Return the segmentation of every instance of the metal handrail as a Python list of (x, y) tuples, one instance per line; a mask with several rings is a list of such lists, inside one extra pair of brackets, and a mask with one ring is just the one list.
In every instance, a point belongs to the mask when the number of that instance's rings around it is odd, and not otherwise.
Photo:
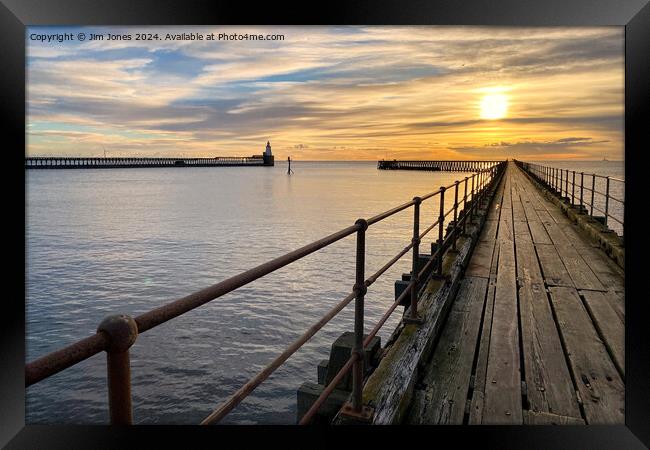
[[(514, 160), (517, 165), (550, 190), (554, 192), (573, 206), (579, 206), (585, 213), (589, 205), (588, 214), (593, 217), (594, 210), (604, 214), (604, 225), (608, 226), (609, 219), (613, 219), (624, 227), (624, 219), (611, 214), (609, 207), (611, 199), (618, 202), (625, 208), (625, 201), (610, 195), (610, 182), (613, 181), (625, 184), (625, 180), (608, 176), (575, 171)], [(600, 178), (606, 181), (605, 192), (597, 191), (595, 182), (596, 178)], [(604, 211), (594, 204), (596, 194), (601, 195), (605, 201)], [(586, 202), (584, 196), (584, 191), (590, 192), (590, 201)], [(585, 184), (585, 181), (590, 182), (591, 186)], [(580, 189), (577, 197), (576, 189)], [(569, 184), (572, 189), (569, 191)]]
[[(353, 409), (359, 412), (363, 382), (363, 350), (406, 296), (411, 294), (410, 319), (417, 319), (417, 296), (415, 292), (421, 278), (432, 265), (441, 273), (443, 256), (453, 243), (453, 249), (459, 234), (465, 230), (467, 220), (473, 220), (476, 209), (488, 190), (502, 175), (506, 162), (502, 161), (453, 183), (365, 220), (360, 218), (355, 224), (239, 274), (133, 318), (123, 315), (109, 316), (99, 325), (97, 333), (25, 364), (25, 386), (30, 386), (103, 351), (107, 352), (107, 374), (109, 389), (109, 407), (112, 424), (131, 424), (131, 407), (129, 349), (135, 342), (139, 334), (181, 315), (353, 234), (357, 235), (356, 281), (352, 292), (339, 302), (261, 371), (221, 404), (219, 408), (203, 420), (202, 424), (217, 422), (227, 414), (326, 324), (355, 299), (355, 348), (349, 361), (325, 390), (300, 423), (307, 423), (340, 379), (353, 367)], [(365, 251), (365, 232), (367, 227), (414, 206), (414, 229), (412, 242), (368, 278), (364, 280)], [(363, 341), (363, 301), (367, 288), (412, 249), (413, 256), (412, 281), (386, 312), (367, 337)], [(423, 234), (419, 233), (419, 207), (422, 202), (440, 195), (439, 218)], [(439, 228), (438, 246), (424, 267), (416, 274), (420, 239), (435, 227)], [(443, 239), (444, 220), (452, 211), (456, 220), (461, 202), (463, 213)], [(445, 213), (444, 208), (444, 192), (454, 188), (454, 205)], [(464, 183), (464, 195), (458, 198), (459, 183)], [(471, 180), (471, 190), (467, 189)]]

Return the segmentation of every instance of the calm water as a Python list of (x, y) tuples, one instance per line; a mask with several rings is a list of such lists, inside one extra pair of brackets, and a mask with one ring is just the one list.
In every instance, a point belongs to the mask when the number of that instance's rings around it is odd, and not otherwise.
[[(27, 359), (31, 360), (94, 333), (99, 322), (109, 314), (124, 313), (134, 316), (238, 273), (354, 223), (358, 217), (369, 217), (467, 175), (462, 173), (378, 171), (374, 162), (295, 162), (295, 174), (287, 177), (284, 163), (272, 168), (218, 168), (27, 171), (26, 239), (27, 317)], [(353, 236), (139, 336), (131, 352), (135, 423), (197, 424), (350, 291), (354, 281), (354, 240)], [(340, 333), (354, 328), (352, 303), (228, 416), (222, 423), (295, 424), (296, 389), (304, 381), (316, 381), (316, 367)], [(101, 354), (27, 389), (27, 423), (108, 423), (105, 358)], [(371, 274), (410, 242), (413, 211), (409, 210), (368, 229), (366, 273)], [(393, 281), (411, 269), (408, 255), (371, 286), (366, 297), (366, 325), (370, 329), (393, 301)], [(606, 175), (623, 177), (623, 163), (580, 163)], [(422, 205), (423, 228), (437, 218), (437, 198)], [(400, 307), (379, 334), (384, 341), (401, 318)], [(425, 250), (436, 235), (433, 231), (422, 244)]]

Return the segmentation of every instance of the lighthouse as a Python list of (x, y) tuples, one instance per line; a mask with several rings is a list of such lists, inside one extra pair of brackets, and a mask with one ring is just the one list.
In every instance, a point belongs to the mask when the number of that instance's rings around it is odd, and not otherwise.
[(263, 155), (264, 165), (269, 166), (273, 166), (274, 164), (274, 156), (272, 155), (271, 144), (270, 146), (270, 141), (267, 141), (265, 151)]

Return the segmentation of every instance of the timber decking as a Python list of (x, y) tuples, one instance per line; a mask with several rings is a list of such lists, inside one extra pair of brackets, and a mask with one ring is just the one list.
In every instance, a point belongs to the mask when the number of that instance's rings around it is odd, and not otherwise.
[(415, 424), (624, 424), (624, 273), (613, 261), (581, 235), (559, 208), (545, 198), (522, 171), (510, 161), (486, 218), (485, 224), (440, 337), (417, 385), (406, 423)]

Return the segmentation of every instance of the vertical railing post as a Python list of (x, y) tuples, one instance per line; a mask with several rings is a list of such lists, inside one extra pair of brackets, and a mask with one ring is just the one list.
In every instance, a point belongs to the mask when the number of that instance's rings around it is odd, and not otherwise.
[[(440, 203), (439, 224), (438, 222), (439, 231), (438, 246), (437, 253), (438, 251), (437, 272), (438, 276), (442, 276), (442, 268), (444, 249), (443, 242), (444, 244), (444, 238), (443, 234), (444, 226), (444, 201), (445, 187), (441, 185), (440, 190)], [(474, 197), (473, 195), (472, 206), (474, 206)]]
[(129, 349), (137, 339), (138, 329), (135, 320), (127, 315), (113, 315), (107, 317), (99, 324), (97, 331), (106, 334), (110, 340), (107, 350), (107, 371), (110, 419), (112, 425), (132, 425), (132, 410), (130, 364)]
[(466, 204), (467, 202), (467, 193), (468, 181), (468, 177), (465, 177), (464, 181), (464, 185), (463, 206), (463, 215), (464, 213), (463, 222), (463, 233), (465, 236), (466, 232), (467, 214)]
[(568, 169), (565, 169), (565, 197), (568, 198), (568, 178), (569, 172), (568, 174)]
[(459, 182), (458, 179), (455, 183), (454, 202), (454, 219), (453, 234), (452, 247), (455, 252), (456, 247), (458, 224), (458, 213), (457, 215), (458, 207), (458, 192)]
[(580, 204), (582, 210), (583, 204), (583, 192), (584, 176), (584, 172), (581, 172), (580, 187)]
[(591, 197), (591, 206), (590, 215), (593, 216), (594, 205), (595, 185), (595, 174), (592, 174), (592, 178)]
[(419, 233), (420, 211), (420, 205), (422, 201), (420, 197), (414, 197), (414, 212), (412, 245), (412, 266), (411, 279), (410, 302), (410, 314), (407, 323), (420, 323), (417, 313), (417, 299), (419, 279), (419, 248), (420, 240)]
[(572, 171), (572, 188), (571, 205), (574, 206), (575, 204), (575, 171)]
[(365, 232), (369, 226), (365, 219), (359, 219), (354, 223), (361, 226), (357, 232), (356, 261), (356, 273), (354, 289), (356, 293), (355, 304), (354, 329), (355, 338), (353, 351), (357, 356), (353, 366), (353, 378), (352, 401), (353, 411), (359, 413), (362, 408), (362, 400), (364, 361), (363, 335), (364, 333), (364, 298), (367, 291), (367, 287), (365, 283)]
[(609, 200), (610, 182), (610, 178), (608, 175), (606, 178), (606, 185), (605, 206), (605, 223), (604, 223), (607, 228), (608, 225), (608, 218)]
[(470, 215), (470, 219), (473, 224), (474, 219), (475, 195), (475, 180), (476, 174), (473, 174), (471, 180), (472, 180), (471, 191), (471, 198)]

